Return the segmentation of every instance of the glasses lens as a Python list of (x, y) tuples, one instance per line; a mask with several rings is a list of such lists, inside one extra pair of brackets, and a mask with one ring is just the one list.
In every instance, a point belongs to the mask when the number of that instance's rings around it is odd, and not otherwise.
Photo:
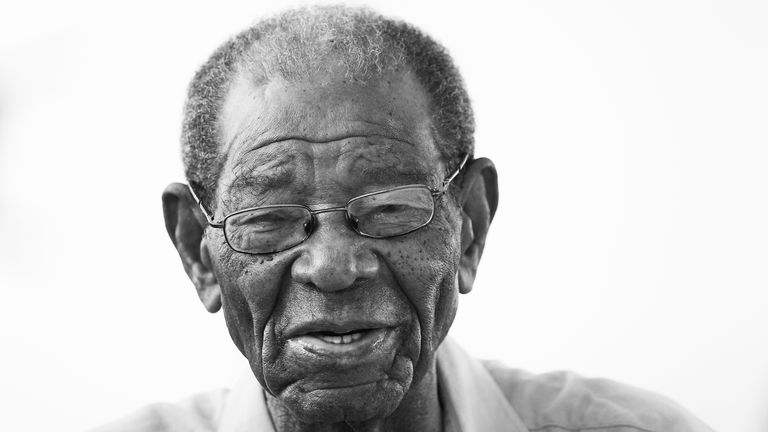
[(299, 206), (280, 206), (255, 209), (229, 216), (225, 221), (224, 229), (226, 238), (231, 247), (237, 251), (248, 253), (273, 253), (288, 249), (304, 241), (308, 235), (308, 228), (311, 221), (311, 213), (306, 209)]
[(356, 224), (357, 229), (360, 233), (375, 237), (390, 237), (408, 233), (426, 225), (432, 218), (434, 210), (434, 201), (430, 190), (424, 186), (412, 186), (377, 193), (352, 200), (347, 207), (350, 217)]

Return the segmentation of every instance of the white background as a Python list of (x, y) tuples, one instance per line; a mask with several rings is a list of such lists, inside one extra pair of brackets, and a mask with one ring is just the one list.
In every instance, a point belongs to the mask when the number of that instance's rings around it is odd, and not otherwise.
[[(471, 353), (537, 372), (568, 368), (589, 376), (604, 376), (667, 394), (720, 431), (761, 432), (768, 430), (768, 271), (768, 149), (768, 5), (757, 1), (561, 1), (428, 3), (389, 0), (369, 3), (380, 11), (416, 23), (448, 46), (463, 72), (476, 109), (478, 155), (491, 157), (499, 168), (501, 200), (474, 292), (463, 297), (453, 334)], [(0, 284), (1, 290), (0, 431), (78, 431), (114, 418), (151, 401), (174, 401), (199, 391), (228, 385), (244, 368), (219, 315), (207, 315), (187, 279), (163, 228), (159, 194), (167, 183), (183, 179), (177, 150), (182, 105), (189, 78), (216, 46), (260, 16), (286, 6), (275, 1), (196, 3), (125, 2), (110, 6), (103, 3), (25, 1), (0, 8)]]

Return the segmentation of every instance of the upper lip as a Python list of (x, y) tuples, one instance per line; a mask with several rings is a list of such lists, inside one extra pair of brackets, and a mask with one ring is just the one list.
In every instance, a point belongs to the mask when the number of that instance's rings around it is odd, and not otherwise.
[(393, 323), (378, 321), (364, 320), (342, 321), (320, 320), (311, 321), (292, 325), (286, 330), (285, 337), (288, 339), (312, 333), (320, 332), (347, 333), (355, 331), (370, 330), (395, 326)]

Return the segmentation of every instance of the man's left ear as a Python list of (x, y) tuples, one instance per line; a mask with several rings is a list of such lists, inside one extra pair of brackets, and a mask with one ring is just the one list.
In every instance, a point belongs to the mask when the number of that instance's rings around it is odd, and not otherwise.
[(471, 291), (474, 281), (490, 224), (495, 214), (498, 203), (498, 190), (497, 173), (493, 162), (485, 157), (470, 162), (464, 174), (459, 200), (462, 210), (461, 254), (458, 279), (460, 293), (465, 294)]

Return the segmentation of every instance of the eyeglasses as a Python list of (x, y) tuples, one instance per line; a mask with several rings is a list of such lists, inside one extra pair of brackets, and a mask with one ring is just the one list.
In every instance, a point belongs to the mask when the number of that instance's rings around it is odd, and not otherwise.
[(348, 224), (353, 231), (364, 237), (380, 239), (401, 236), (419, 229), (429, 224), (433, 218), (436, 200), (445, 194), (450, 184), (463, 168), (469, 157), (468, 153), (463, 158), (458, 167), (450, 176), (446, 177), (439, 188), (431, 188), (422, 184), (412, 184), (364, 194), (350, 199), (345, 206), (315, 209), (299, 204), (281, 204), (256, 207), (236, 211), (226, 216), (221, 223), (214, 222), (193, 190), (189, 188), (211, 227), (223, 229), (226, 241), (231, 248), (238, 252), (257, 255), (277, 253), (299, 245), (311, 235), (316, 225), (316, 215), (331, 212), (344, 212)]

